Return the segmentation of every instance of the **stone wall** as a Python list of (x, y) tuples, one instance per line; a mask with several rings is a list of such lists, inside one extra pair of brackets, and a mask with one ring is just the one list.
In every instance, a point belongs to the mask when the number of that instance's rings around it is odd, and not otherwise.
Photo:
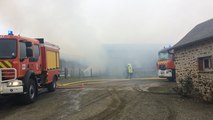
[(200, 57), (211, 56), (211, 54), (213, 58), (213, 39), (211, 40), (198, 42), (186, 47), (175, 49), (175, 55), (176, 75), (176, 80), (179, 85), (180, 83), (180, 81), (185, 79), (188, 78), (192, 78), (193, 86), (193, 95), (196, 95), (194, 96), (199, 97), (206, 101), (213, 101), (213, 71), (203, 72), (199, 71), (198, 62), (198, 58)]

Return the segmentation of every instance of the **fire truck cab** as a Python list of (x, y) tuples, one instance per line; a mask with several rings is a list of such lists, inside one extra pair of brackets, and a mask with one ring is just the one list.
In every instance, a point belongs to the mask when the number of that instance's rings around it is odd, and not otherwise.
[(59, 47), (55, 45), (48, 43), (44, 42), (44, 39), (40, 38), (41, 39), (36, 39), (19, 36), (15, 36), (11, 31), (8, 35), (0, 35), (0, 94), (6, 95), (11, 94), (17, 94), (18, 100), (23, 103), (32, 103), (36, 98), (38, 94), (38, 88), (46, 87), (50, 91), (55, 91), (56, 86), (56, 82), (59, 77)]

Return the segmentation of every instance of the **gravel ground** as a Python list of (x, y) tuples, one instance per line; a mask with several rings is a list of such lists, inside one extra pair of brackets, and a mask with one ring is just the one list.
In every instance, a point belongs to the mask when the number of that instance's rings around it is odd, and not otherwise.
[[(47, 119), (54, 120), (137, 120), (177, 120), (213, 120), (213, 115), (212, 113), (213, 109), (213, 105), (200, 102), (192, 99), (188, 99), (182, 98), (172, 91), (171, 88), (175, 86), (175, 83), (168, 82), (164, 80), (102, 80), (102, 82), (97, 82), (93, 84), (77, 85), (69, 85), (56, 90), (55, 92), (51, 93), (42, 92), (35, 103), (28, 105), (16, 105), (14, 97), (0, 97), (0, 119), (5, 120), (49, 120)], [(168, 88), (170, 90), (165, 90)], [(151, 92), (148, 90), (153, 90)]]

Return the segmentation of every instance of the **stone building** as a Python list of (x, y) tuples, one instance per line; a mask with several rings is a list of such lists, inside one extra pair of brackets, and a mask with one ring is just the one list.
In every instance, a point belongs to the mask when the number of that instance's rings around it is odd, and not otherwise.
[(185, 79), (190, 79), (192, 82), (192, 95), (199, 97), (206, 101), (213, 101), (213, 48), (213, 19), (211, 19), (207, 21), (197, 25), (176, 44), (175, 44), (173, 48), (175, 53), (176, 76), (176, 80), (179, 86), (180, 86), (180, 81), (187, 80)]

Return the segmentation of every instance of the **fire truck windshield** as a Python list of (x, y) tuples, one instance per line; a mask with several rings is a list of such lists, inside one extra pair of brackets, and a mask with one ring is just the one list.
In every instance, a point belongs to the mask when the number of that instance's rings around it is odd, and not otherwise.
[(159, 59), (161, 60), (165, 60), (169, 59), (169, 53), (167, 52), (160, 52), (159, 55)]
[(16, 40), (12, 39), (0, 39), (0, 59), (11, 59), (16, 57)]

